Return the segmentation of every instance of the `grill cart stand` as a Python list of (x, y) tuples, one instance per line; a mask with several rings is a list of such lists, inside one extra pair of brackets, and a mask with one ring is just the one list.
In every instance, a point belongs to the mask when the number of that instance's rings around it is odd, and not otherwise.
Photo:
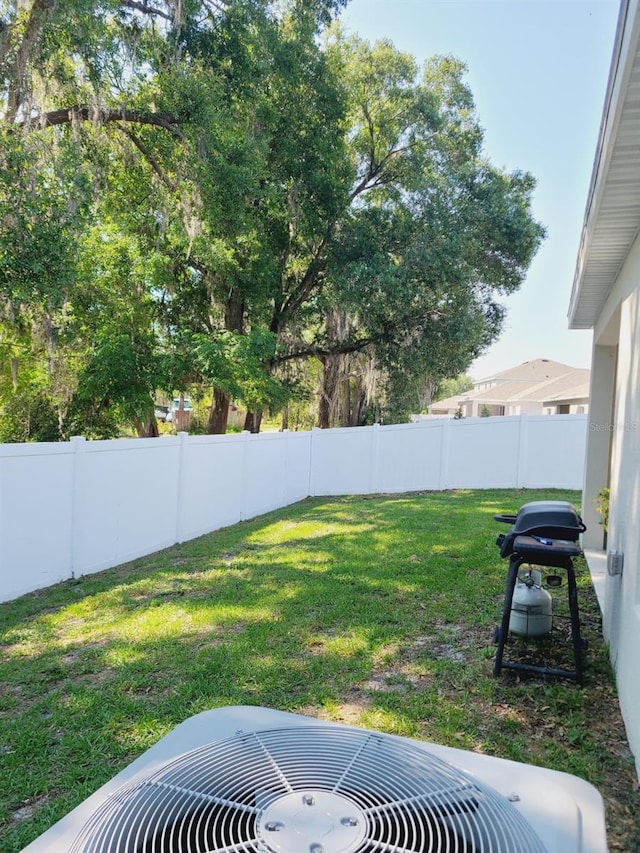
[[(583, 646), (580, 629), (576, 581), (572, 558), (582, 553), (577, 543), (561, 540), (545, 540), (545, 545), (532, 536), (518, 536), (514, 542), (514, 551), (510, 556), (506, 590), (501, 624), (497, 633), (498, 643), (494, 668), (494, 676), (498, 676), (502, 668), (539, 673), (547, 676), (570, 679), (582, 686), (583, 680), (582, 651)], [(523, 564), (532, 564), (540, 566), (560, 568), (566, 570), (572, 641), (575, 665), (575, 670), (524, 663), (504, 659), (505, 642), (508, 636), (514, 594), (519, 570)]]
[[(581, 638), (575, 573), (572, 559), (582, 553), (577, 539), (586, 528), (573, 506), (569, 503), (556, 501), (538, 501), (523, 505), (517, 515), (502, 514), (494, 516), (495, 520), (511, 524), (510, 532), (499, 536), (497, 542), (502, 557), (509, 556), (509, 565), (501, 624), (496, 628), (497, 649), (494, 668), (494, 676), (498, 676), (503, 668), (536, 673), (546, 676), (572, 680), (581, 686), (583, 682), (583, 668), (582, 653), (585, 644)], [(521, 570), (524, 565), (562, 569), (566, 572), (569, 609), (574, 662), (574, 669), (528, 663), (505, 659), (505, 647), (511, 626), (513, 631), (514, 595), (521, 586), (517, 586)]]

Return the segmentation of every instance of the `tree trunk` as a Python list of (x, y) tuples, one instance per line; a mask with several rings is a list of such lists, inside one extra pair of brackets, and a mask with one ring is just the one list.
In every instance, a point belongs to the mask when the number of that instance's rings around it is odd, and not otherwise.
[(139, 437), (144, 438), (159, 437), (159, 431), (157, 421), (153, 409), (146, 411), (144, 420), (137, 418), (134, 419), (134, 423), (138, 436)]
[[(26, 75), (27, 67), (38, 46), (44, 25), (57, 4), (54, 0), (34, 0), (27, 18), (23, 33), (22, 40), (19, 45), (12, 63), (9, 67), (9, 85), (6, 100), (7, 106), (5, 120), (8, 124), (13, 122), (24, 100), (26, 85)], [(1, 43), (4, 61), (11, 42), (11, 38), (3, 38)]]
[(282, 419), (281, 430), (284, 431), (289, 429), (289, 405), (287, 404), (282, 411)]
[(351, 411), (351, 381), (348, 372), (348, 357), (343, 357), (346, 369), (342, 372), (343, 374), (340, 379), (341, 392), (340, 396), (341, 412), (340, 425), (344, 427), (352, 426)]
[(10, 358), (10, 367), (12, 379), (12, 383), (14, 391), (16, 391), (18, 386), (18, 359), (14, 358)]
[(323, 429), (331, 427), (335, 417), (336, 400), (337, 396), (339, 375), (339, 357), (335, 356), (324, 356), (320, 359), (323, 366), (323, 374), (321, 382), (320, 397), (318, 407), (318, 426)]
[(230, 401), (229, 396), (220, 387), (214, 387), (213, 392), (213, 399), (209, 414), (207, 425), (207, 430), (208, 434), (224, 434), (226, 430)]
[(225, 305), (225, 329), (228, 331), (243, 333), (244, 308), (245, 308), (244, 298), (242, 294), (235, 286), (230, 292)]
[(353, 426), (360, 426), (364, 425), (367, 397), (366, 392), (361, 382), (359, 382), (356, 394), (356, 398), (353, 406), (351, 424)]
[[(213, 397), (207, 423), (207, 434), (224, 434), (226, 430), (230, 403), (230, 396), (222, 389), (216, 386), (213, 390)], [(244, 306), (244, 299), (242, 293), (236, 288), (231, 288), (225, 307), (225, 330), (240, 333), (243, 333)]]
[(248, 411), (245, 420), (244, 429), (255, 434), (259, 433), (262, 419), (262, 412), (258, 411), (254, 412)]

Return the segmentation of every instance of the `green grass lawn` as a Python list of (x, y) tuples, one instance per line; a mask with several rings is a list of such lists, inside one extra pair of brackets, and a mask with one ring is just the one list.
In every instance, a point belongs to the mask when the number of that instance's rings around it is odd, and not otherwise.
[(213, 707), (235, 704), (270, 706), (550, 767), (579, 775), (596, 785), (605, 795), (610, 849), (638, 850), (640, 798), (600, 630), (600, 613), (584, 564), (578, 565), (582, 630), (588, 641), (585, 686), (506, 674), (493, 679), (493, 631), (501, 612), (507, 565), (499, 556), (494, 538), (508, 528), (493, 521), (494, 512), (515, 511), (525, 501), (542, 499), (581, 500), (577, 492), (471, 491), (330, 499), (316, 498), (101, 573), (65, 583), (0, 606), (0, 851), (15, 853), (188, 716)]

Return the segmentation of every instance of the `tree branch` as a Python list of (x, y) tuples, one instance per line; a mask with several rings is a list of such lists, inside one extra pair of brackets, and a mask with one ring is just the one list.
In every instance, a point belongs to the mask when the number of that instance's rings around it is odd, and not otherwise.
[(174, 20), (172, 15), (159, 9), (150, 6), (143, 0), (143, 2), (135, 2), (135, 0), (120, 0), (120, 6), (142, 12), (144, 14), (156, 15), (171, 22)]
[(0, 24), (0, 66), (5, 62), (11, 43), (11, 35), (14, 25), (2, 21)]
[(217, 12), (222, 13), (228, 11), (228, 3), (224, 0), (205, 0), (205, 5)]
[[(284, 302), (280, 311), (279, 326), (282, 326), (282, 322), (292, 313), (296, 311), (305, 301), (316, 286), (319, 274), (324, 270), (325, 265), (325, 261), (319, 257), (320, 249), (319, 249), (309, 264), (305, 273), (301, 281), (288, 296)], [(326, 244), (324, 240), (321, 245), (321, 249)]]
[(365, 102), (362, 107), (369, 133), (370, 143), (370, 148), (368, 158), (368, 168), (363, 176), (352, 192), (349, 200), (352, 201), (364, 191), (372, 178), (375, 177), (379, 170), (379, 166), (375, 157), (375, 132), (373, 122), (367, 105)]
[(361, 194), (375, 187), (386, 183), (383, 173), (386, 166), (401, 155), (411, 150), (415, 145), (407, 145), (390, 151), (378, 162), (370, 162), (368, 170), (352, 191), (350, 197), (350, 201), (354, 201)]
[(162, 127), (181, 141), (185, 141), (186, 137), (175, 122), (175, 118), (169, 114), (155, 113), (143, 113), (123, 108), (103, 108), (80, 105), (51, 111), (32, 118), (16, 126), (23, 127), (37, 127), (42, 128), (67, 124), (73, 120), (92, 121), (97, 123), (124, 122)]
[[(56, 0), (34, 0), (25, 28), (23, 37), (16, 53), (15, 59), (8, 75), (11, 82), (8, 93), (6, 118), (9, 122), (13, 122), (23, 101), (25, 78), (27, 66), (39, 39), (46, 16), (56, 6)], [(6, 49), (11, 42), (8, 38), (2, 46)]]
[(342, 355), (360, 351), (376, 341), (372, 336), (358, 340), (349, 342), (344, 342), (330, 348), (317, 346), (295, 351), (275, 357), (274, 364), (279, 364), (291, 360), (300, 358), (317, 357), (327, 357), (335, 355)]
[(176, 192), (178, 188), (176, 184), (170, 179), (162, 169), (152, 152), (148, 151), (143, 145), (133, 132), (126, 127), (121, 125), (117, 125), (118, 129), (126, 136), (127, 136), (139, 151), (165, 186), (172, 192)]
[(325, 269), (326, 261), (321, 255), (327, 245), (332, 227), (328, 232), (321, 240), (300, 282), (287, 296), (281, 308), (278, 318), (274, 317), (274, 324), (277, 319), (277, 329), (272, 326), (271, 330), (277, 332), (288, 315), (294, 312), (301, 306), (311, 293), (316, 285), (320, 274)]

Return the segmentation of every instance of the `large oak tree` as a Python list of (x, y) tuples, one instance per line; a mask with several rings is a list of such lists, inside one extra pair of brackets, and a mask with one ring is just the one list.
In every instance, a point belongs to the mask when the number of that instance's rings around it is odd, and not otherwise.
[[(24, 439), (80, 431), (108, 436), (126, 421), (142, 435), (156, 434), (153, 405), (156, 389), (211, 388), (210, 431), (224, 431), (230, 398), (243, 400), (257, 429), (262, 408), (284, 406), (306, 359), (320, 359), (324, 372), (321, 423), (362, 421), (367, 396), (376, 385), (389, 412), (403, 412), (415, 384), (459, 373), (499, 332), (503, 312), (496, 297), (518, 287), (544, 232), (531, 216), (532, 177), (495, 170), (482, 150), (482, 135), (461, 63), (447, 57), (431, 61), (421, 73), (412, 58), (383, 43), (372, 47), (335, 30), (323, 48), (319, 37), (343, 4), (338, 0), (271, 2), (264, 0), (144, 0), (33, 0), (6, 6), (0, 25), (0, 216), (3, 227), (0, 242), (0, 401), (8, 411), (19, 396), (33, 413), (28, 430), (15, 429), (10, 437)], [(335, 415), (337, 389), (354, 385), (353, 398)]]

